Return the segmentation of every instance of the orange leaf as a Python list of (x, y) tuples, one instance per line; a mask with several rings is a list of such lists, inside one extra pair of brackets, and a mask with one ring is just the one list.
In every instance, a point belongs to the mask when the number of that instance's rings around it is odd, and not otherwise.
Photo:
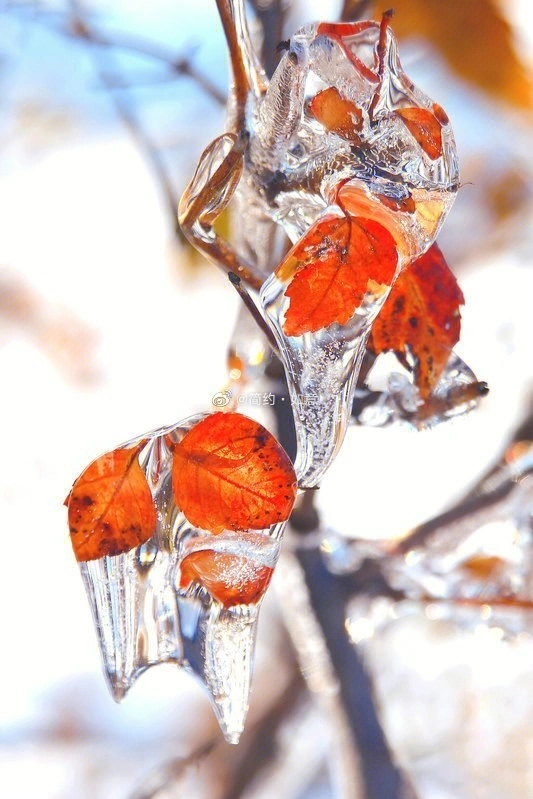
[(361, 141), (358, 133), (361, 129), (362, 123), (362, 112), (354, 103), (342, 97), (336, 88), (331, 87), (316, 94), (309, 104), (309, 111), (313, 117), (329, 130), (345, 139), (357, 143)]
[(395, 112), (400, 117), (423, 150), (426, 152), (430, 159), (434, 160), (442, 155), (442, 145), (441, 124), (433, 113), (425, 109), (414, 107), (401, 109)]
[(174, 448), (172, 482), (176, 503), (192, 525), (216, 534), (225, 529), (236, 531), (251, 529), (264, 529), (275, 523), (286, 520), (290, 514), (296, 495), (296, 476), (289, 458), (273, 436), (260, 424), (240, 414), (218, 412), (207, 417), (193, 427)]
[(156, 524), (156, 513), (150, 489), (138, 462), (138, 455), (146, 444), (146, 439), (134, 448), (122, 448), (106, 454), (95, 460), (76, 481), (68, 498), (68, 516), (71, 539), (76, 558), (80, 561), (94, 560), (109, 555), (116, 555), (126, 552), (143, 543), (154, 535)]
[(269, 567), (257, 564), (249, 558), (231, 554), (225, 554), (209, 550), (202, 550), (188, 555), (184, 560), (181, 566), (180, 587), (185, 588), (194, 582), (199, 582), (216, 599), (226, 607), (238, 604), (249, 604), (255, 602), (262, 596), (269, 584), (273, 570)]
[(397, 249), (392, 235), (378, 222), (360, 217), (328, 216), (316, 222), (289, 253), (278, 269), (278, 276), (295, 275), (284, 294), (291, 302), (286, 314), (283, 329), (287, 336), (296, 336), (321, 329), (335, 322), (343, 325), (349, 320), (373, 284), (390, 285), (394, 277), (397, 261)]
[(416, 380), (422, 397), (426, 399), (431, 393), (449, 359), (450, 351), (460, 338), (460, 321), (459, 306), (464, 303), (464, 297), (438, 246), (434, 244), (425, 254), (407, 266), (400, 275), (375, 322), (372, 329), (369, 346), (376, 354), (390, 350), (400, 354), (405, 353), (407, 345), (417, 359)]

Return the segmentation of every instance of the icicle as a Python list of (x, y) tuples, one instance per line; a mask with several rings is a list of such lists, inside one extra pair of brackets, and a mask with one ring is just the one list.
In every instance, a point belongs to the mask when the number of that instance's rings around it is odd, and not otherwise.
[[(226, 740), (236, 744), (243, 729), (248, 708), (259, 607), (279, 557), (280, 541), (296, 492), (296, 476), (284, 451), (262, 426), (238, 414), (200, 414), (172, 427), (167, 427), (138, 438), (94, 461), (75, 483), (69, 498), (69, 517), (76, 547), (92, 558), (79, 563), (94, 619), (106, 678), (115, 701), (120, 701), (144, 669), (170, 661), (186, 667), (203, 680)], [(193, 464), (209, 456), (209, 447), (216, 448), (214, 467), (219, 477), (224, 468), (224, 435), (228, 436), (227, 466), (234, 481), (242, 463), (241, 479), (255, 479), (252, 488), (266, 491), (269, 499), (266, 507), (243, 504), (243, 511), (262, 519), (261, 513), (275, 514), (279, 502), (281, 520), (262, 530), (224, 530), (218, 534), (192, 526), (174, 502), (174, 452), (189, 431), (198, 431), (197, 425), (214, 419), (195, 441)], [(91, 554), (104, 544), (112, 550), (124, 542), (120, 534), (142, 535), (143, 529), (135, 513), (149, 519), (152, 500), (155, 514), (155, 535), (128, 551), (98, 558)], [(108, 512), (110, 501), (123, 503), (113, 509), (113, 517), (101, 516), (102, 491), (107, 491), (103, 505)], [(240, 432), (236, 449), (232, 443), (232, 431)], [(227, 495), (220, 499), (222, 509), (227, 508)], [(203, 442), (208, 453), (197, 455)], [(229, 513), (235, 513), (235, 504), (230, 502)], [(213, 508), (203, 508), (208, 518)], [(178, 476), (185, 481), (187, 476), (178, 470)], [(192, 501), (198, 497), (195, 483)]]
[(276, 338), (286, 371), (295, 421), (298, 446), (297, 459), (295, 465), (300, 487), (311, 487), (317, 485), (341, 446), (350, 416), (356, 379), (365, 350), (371, 323), (385, 299), (385, 294), (362, 305), (347, 326), (333, 325), (326, 329), (296, 337), (286, 336), (283, 331), (283, 318), (287, 303), (284, 293), (286, 287), (274, 273), (264, 284), (261, 294), (265, 315), (271, 325)]
[(154, 556), (147, 554), (147, 544), (128, 553), (79, 564), (92, 611), (101, 652), (105, 676), (114, 699), (120, 702), (140, 674), (150, 666), (167, 661), (179, 663), (181, 659), (181, 642), (175, 595), (167, 585), (168, 563), (168, 554), (157, 552), (151, 565), (143, 566), (142, 561)]

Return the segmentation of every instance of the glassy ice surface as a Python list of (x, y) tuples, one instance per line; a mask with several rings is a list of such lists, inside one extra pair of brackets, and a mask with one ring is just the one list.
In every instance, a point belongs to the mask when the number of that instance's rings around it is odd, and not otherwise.
[[(377, 221), (389, 230), (398, 245), (398, 269), (424, 252), (433, 242), (458, 190), (458, 168), (453, 133), (444, 111), (413, 85), (402, 69), (393, 35), (389, 29), (385, 37), (385, 54), (381, 78), (378, 57), (379, 24), (368, 23), (341, 38), (320, 23), (301, 28), (293, 37), (265, 93), (252, 96), (249, 106), (250, 141), (237, 194), (239, 204), (247, 203), (258, 214), (281, 225), (294, 243), (327, 211), (340, 213), (338, 201), (349, 214)], [(371, 326), (386, 298), (385, 290), (378, 295), (367, 294), (366, 300), (345, 326), (332, 325), (318, 332), (288, 338), (282, 331), (288, 303), (284, 294), (290, 280), (282, 280), (274, 271), (262, 286), (261, 299), (264, 313), (276, 337), (285, 367), (295, 414), (299, 451), (296, 469), (302, 486), (316, 486), (341, 445), (350, 414), (355, 383)], [(361, 114), (357, 131), (347, 135), (318, 120), (309, 105), (323, 90), (332, 90)], [(409, 108), (431, 114), (440, 134), (439, 151), (428, 154), (399, 114)]]
[[(391, 425), (402, 426), (409, 430), (429, 429), (456, 417), (468, 413), (477, 407), (484, 389), (478, 382), (473, 372), (453, 351), (449, 360), (436, 386), (426, 402), (421, 399), (412, 374), (403, 369), (393, 355), (389, 357), (378, 356), (363, 387), (358, 388), (355, 393), (352, 411), (352, 422), (359, 425), (375, 427), (382, 427)], [(392, 358), (395, 363), (394, 370), (383, 368), (384, 364), (390, 364)]]
[(289, 303), (284, 294), (286, 286), (273, 274), (262, 287), (261, 296), (265, 314), (272, 327), (285, 367), (295, 421), (298, 446), (295, 468), (301, 487), (311, 487), (317, 485), (341, 446), (350, 416), (354, 386), (365, 351), (371, 324), (385, 300), (385, 293), (362, 305), (345, 327), (335, 324), (316, 332), (294, 337), (285, 336), (282, 328), (284, 312)]
[[(138, 460), (147, 478), (157, 511), (157, 529), (153, 538), (127, 553), (80, 563), (80, 569), (92, 610), (106, 678), (114, 699), (120, 701), (141, 673), (149, 667), (165, 662), (177, 663), (198, 675), (206, 687), (224, 736), (230, 743), (237, 743), (244, 726), (250, 691), (259, 605), (277, 561), (284, 522), (265, 530), (242, 532), (225, 531), (216, 536), (191, 526), (175, 505), (172, 492), (172, 457), (169, 442), (177, 443), (192, 426), (204, 418), (203, 414), (128, 442), (125, 446), (131, 446), (144, 438), (149, 439)], [(181, 586), (185, 559), (206, 551), (214, 558), (214, 579), (196, 577), (189, 585)], [(260, 587), (245, 604), (237, 604), (230, 598), (226, 601), (224, 592), (242, 591), (250, 584), (256, 585)]]

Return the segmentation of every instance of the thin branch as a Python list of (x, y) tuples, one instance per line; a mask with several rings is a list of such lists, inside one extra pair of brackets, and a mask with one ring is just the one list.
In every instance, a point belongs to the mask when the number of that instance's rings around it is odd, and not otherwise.
[(347, 638), (344, 621), (347, 601), (358, 591), (352, 579), (329, 572), (318, 549), (304, 547), (296, 551), (296, 556), (304, 574), (310, 604), (326, 644), (330, 661), (339, 684), (342, 707), (361, 761), (361, 772), (364, 782), (366, 799), (404, 799), (415, 796), (413, 788), (407, 777), (395, 763), (379, 718), (372, 680), (355, 648)]
[(374, 111), (380, 99), (388, 48), (387, 45), (387, 33), (393, 14), (393, 9), (389, 9), (383, 13), (380, 25), (379, 39), (377, 47), (378, 63), (378, 75), (379, 81), (369, 106), (368, 113), (371, 124), (374, 124)]
[[(354, 583), (352, 578), (332, 574), (325, 566), (321, 553), (316, 547), (311, 548), (305, 547), (296, 550), (295, 554), (304, 575), (310, 606), (321, 631), (332, 667), (339, 684), (343, 712), (346, 718), (355, 747), (361, 759), (361, 768), (367, 799), (414, 799), (415, 795), (411, 785), (405, 776), (395, 764), (378, 716), (371, 679), (355, 649), (347, 638), (344, 623), (346, 602), (354, 595)], [(277, 438), (287, 451), (294, 449), (294, 432), (292, 416), (286, 407), (287, 403), (276, 402), (274, 408), (278, 423)], [(315, 532), (319, 529), (319, 518), (313, 503), (315, 491), (308, 491), (302, 496), (303, 514), (307, 522), (314, 515), (316, 522)], [(305, 524), (307, 535), (312, 532)], [(380, 589), (385, 588), (384, 583), (379, 582)]]
[(234, 132), (238, 133), (243, 129), (245, 118), (245, 108), (249, 87), (248, 79), (236, 30), (231, 0), (216, 0), (217, 6), (224, 31), (228, 48), (233, 79), (233, 85), (232, 89), (234, 97), (235, 109)]
[(303, 535), (316, 531), (318, 529), (320, 521), (318, 511), (315, 505), (316, 490), (308, 489), (303, 491), (296, 505), (291, 514), (290, 521), (291, 526), (298, 534)]
[[(471, 607), (480, 609), (485, 607), (496, 608), (509, 608), (521, 611), (533, 611), (533, 600), (518, 596), (502, 596), (482, 598), (462, 597), (447, 597), (443, 599), (427, 596), (422, 596), (421, 598), (415, 597), (414, 601), (429, 605), (439, 604), (448, 605), (450, 604), (458, 606)], [(411, 599), (411, 596), (406, 598)]]
[(198, 768), (208, 756), (213, 751), (217, 744), (215, 739), (203, 744), (188, 755), (173, 760), (157, 768), (153, 777), (145, 781), (146, 787), (142, 787), (132, 795), (132, 799), (153, 799), (158, 796), (161, 792), (166, 790), (170, 782), (174, 782), (185, 774), (191, 767)]
[(485, 515), (488, 510), (505, 500), (517, 485), (517, 480), (531, 472), (531, 467), (526, 466), (524, 470), (520, 475), (510, 468), (501, 467), (495, 474), (503, 472), (502, 480), (494, 481), (494, 474), (491, 470), (491, 480), (497, 483), (492, 490), (488, 491), (482, 489), (485, 479), (481, 480), (480, 487), (469, 494), (453, 508), (418, 526), (408, 535), (396, 544), (388, 555), (403, 555), (413, 549), (424, 545), (427, 540), (447, 527), (458, 522), (465, 523), (477, 515)]
[(273, 351), (279, 356), (279, 351), (277, 343), (270, 328), (261, 314), (251, 296), (243, 285), (240, 277), (235, 272), (229, 272), (228, 275), (229, 280), (236, 290), (244, 304), (267, 339)]

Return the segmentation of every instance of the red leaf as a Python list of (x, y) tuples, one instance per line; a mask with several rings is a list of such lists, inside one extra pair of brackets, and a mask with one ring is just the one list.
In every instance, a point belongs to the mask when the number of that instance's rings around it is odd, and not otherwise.
[(68, 518), (72, 544), (77, 560), (82, 561), (98, 559), (107, 555), (116, 555), (126, 552), (143, 543), (154, 535), (156, 524), (156, 513), (151, 493), (144, 474), (138, 463), (138, 455), (146, 444), (145, 440), (133, 448), (122, 448), (106, 454), (95, 460), (76, 481), (68, 498)]
[[(413, 107), (401, 109), (395, 112), (400, 117), (423, 150), (426, 152), (430, 159), (434, 160), (442, 155), (442, 145), (441, 124), (435, 115), (426, 109)], [(438, 106), (437, 111), (441, 119), (447, 118), (443, 109)]]
[(192, 525), (216, 534), (225, 529), (236, 531), (251, 529), (264, 529), (289, 517), (296, 495), (296, 476), (289, 458), (273, 436), (260, 424), (240, 414), (218, 412), (207, 417), (193, 427), (174, 448), (172, 482), (176, 503)]
[(362, 126), (362, 112), (354, 103), (342, 97), (336, 88), (331, 87), (316, 94), (309, 104), (309, 111), (313, 117), (329, 130), (343, 138), (354, 143), (360, 143), (359, 132)]
[(200, 583), (216, 599), (226, 607), (238, 604), (248, 604), (256, 602), (262, 596), (269, 584), (273, 570), (269, 567), (257, 564), (249, 558), (231, 554), (225, 554), (209, 550), (202, 550), (188, 555), (184, 560), (181, 566), (180, 587), (185, 588), (194, 582)]
[(354, 23), (329, 23), (325, 22), (321, 23), (317, 26), (316, 34), (327, 36), (337, 43), (347, 58), (352, 64), (358, 72), (368, 80), (375, 82), (379, 81), (379, 76), (362, 61), (358, 58), (345, 41), (345, 38), (349, 38), (354, 36), (369, 28), (375, 27), (379, 27), (377, 23), (369, 20), (366, 20)]
[(284, 295), (292, 301), (286, 313), (283, 329), (288, 336), (296, 336), (321, 329), (335, 322), (343, 325), (348, 321), (362, 301), (367, 291), (376, 289), (376, 285), (390, 285), (394, 277), (397, 261), (397, 252), (395, 242), (391, 234), (378, 222), (360, 217), (349, 217), (327, 216), (316, 223), (291, 250), (278, 269), (277, 274), (282, 280), (294, 275)]
[(372, 328), (369, 346), (376, 354), (390, 350), (404, 355), (407, 345), (417, 360), (416, 379), (422, 398), (427, 399), (437, 382), (449, 358), (450, 351), (460, 338), (460, 321), (459, 306), (464, 303), (464, 297), (438, 246), (434, 244), (424, 255), (405, 267), (395, 284)]

